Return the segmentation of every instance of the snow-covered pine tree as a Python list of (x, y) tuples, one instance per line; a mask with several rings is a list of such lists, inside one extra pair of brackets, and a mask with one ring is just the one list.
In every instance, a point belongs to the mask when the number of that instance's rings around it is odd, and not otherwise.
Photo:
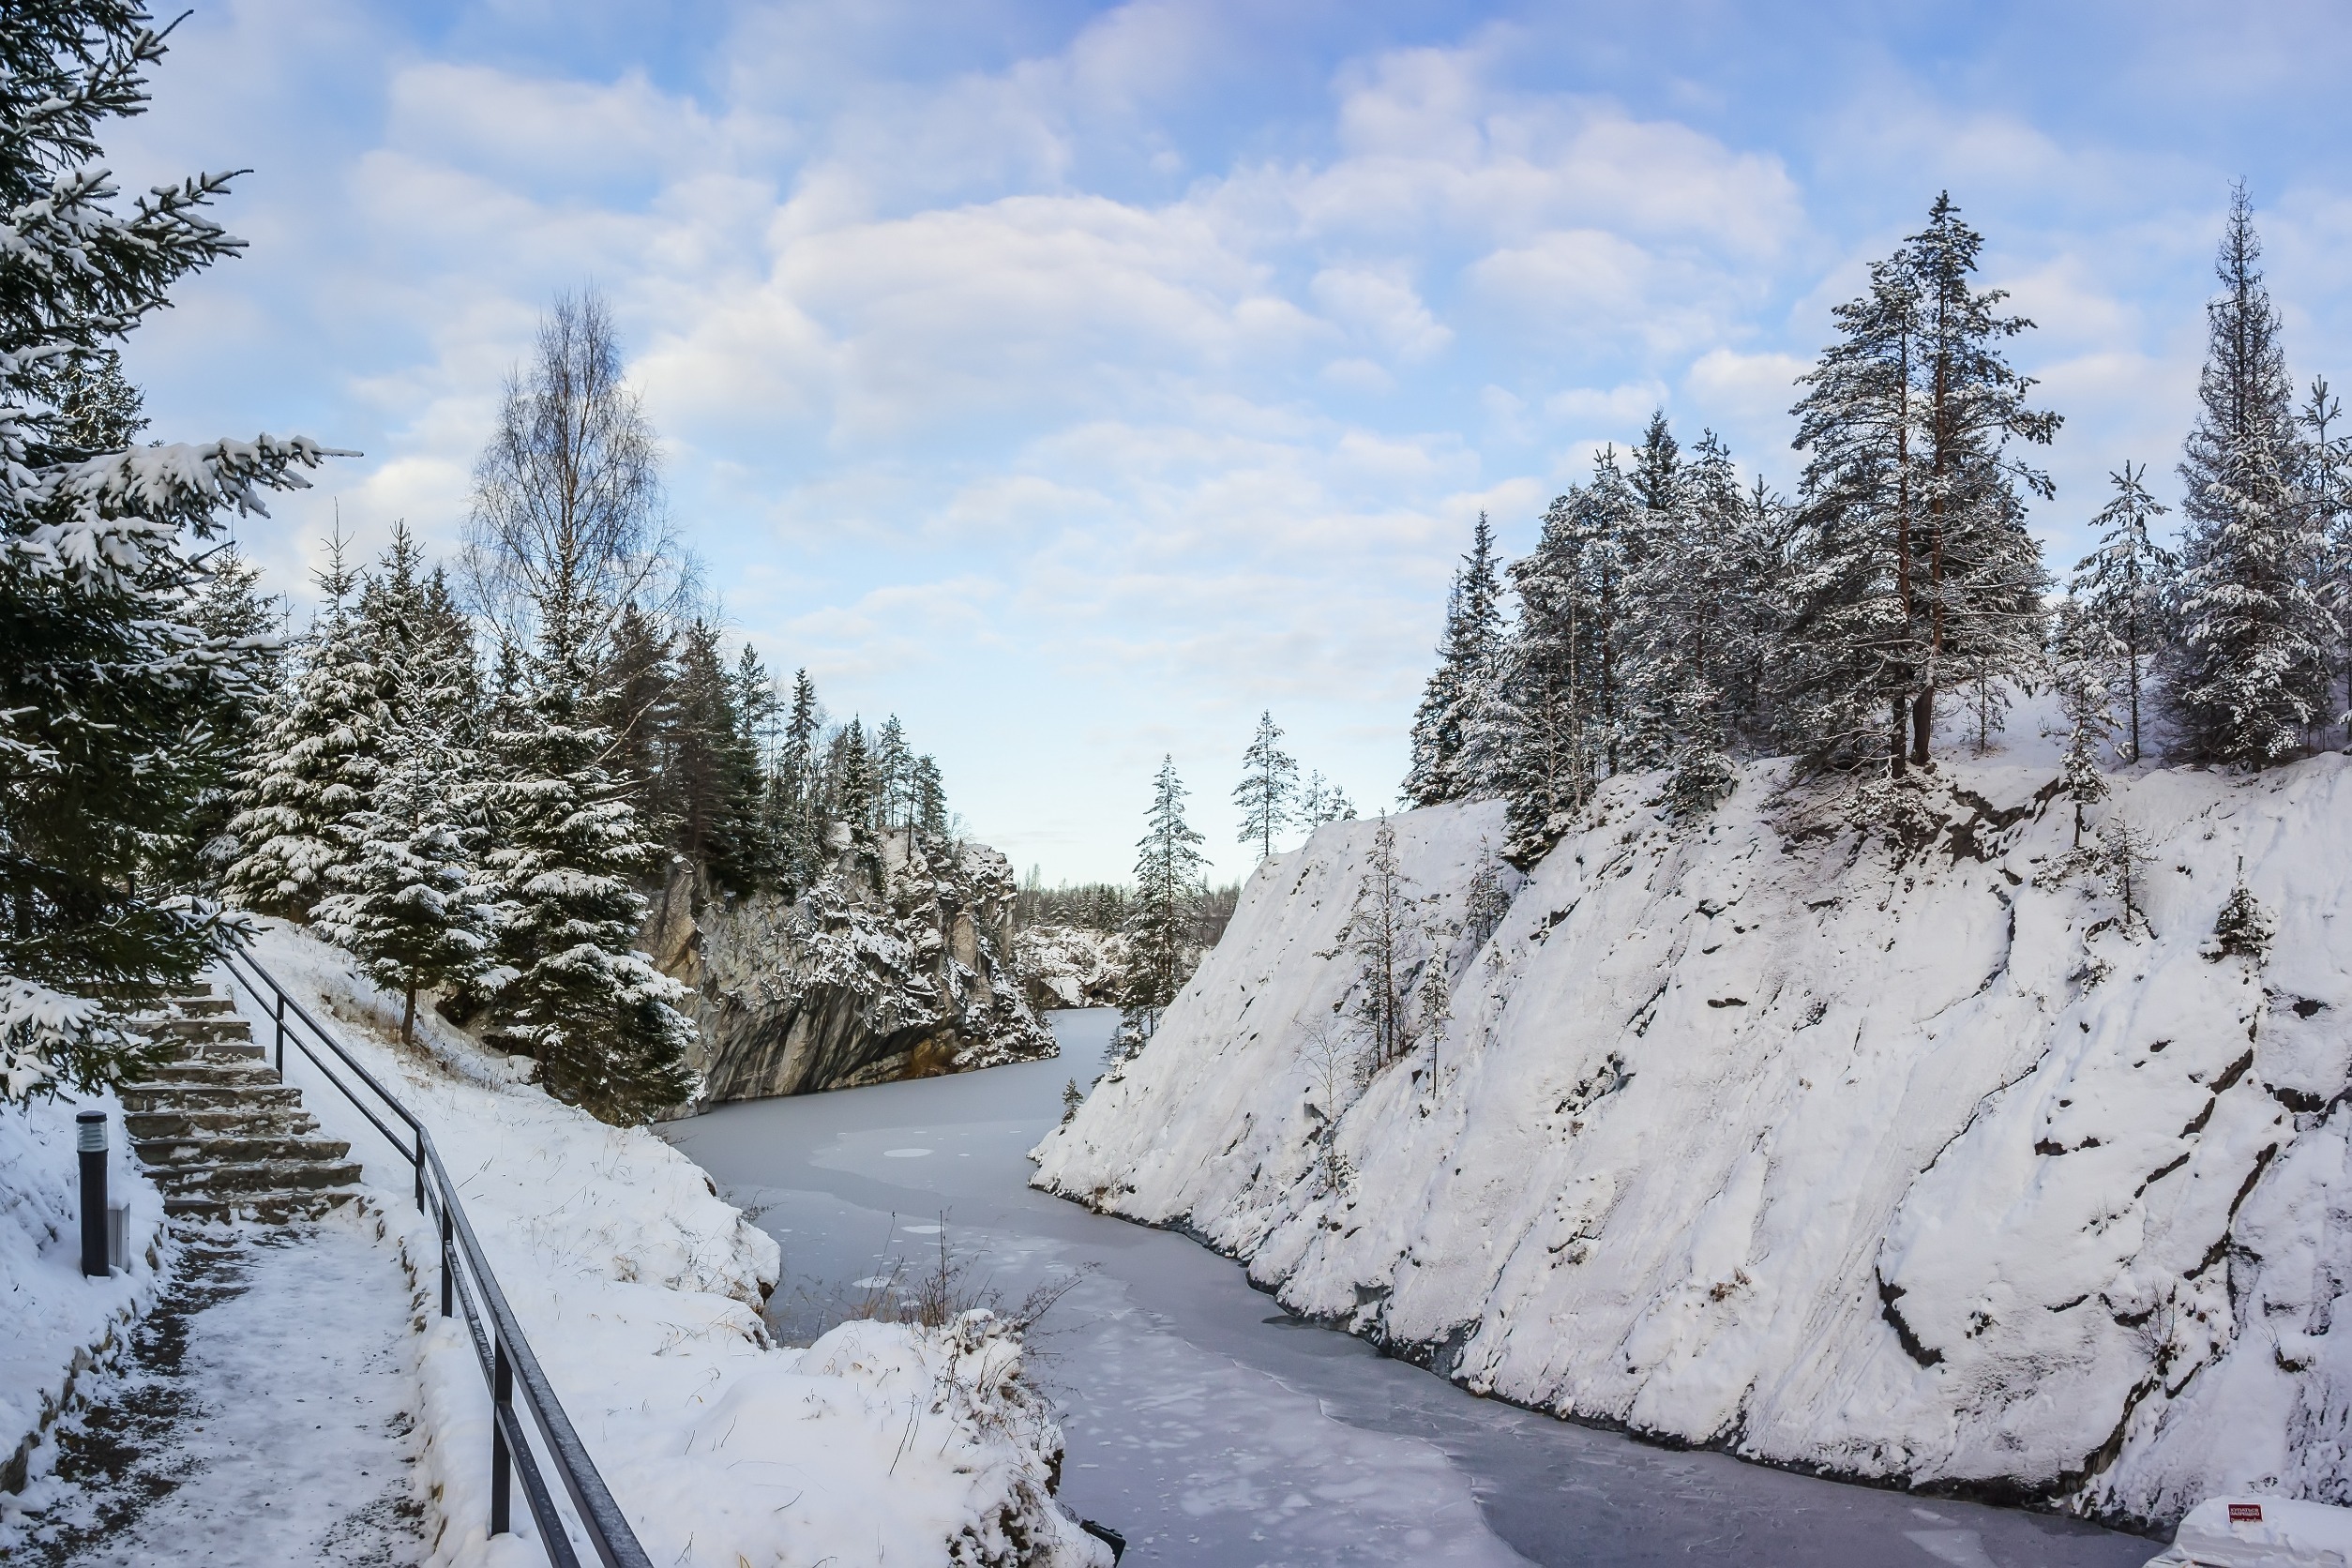
[(298, 666), (272, 705), (237, 811), (228, 825), (240, 849), (222, 878), (224, 892), (246, 908), (302, 920), (333, 886), (332, 870), (351, 860), (351, 845), (339, 828), (349, 815), (368, 808), (384, 770), (383, 754), (392, 717), (376, 642), (350, 601), (358, 578), (346, 563), (346, 542), (339, 531), (327, 540), (328, 564), (314, 576), (325, 599), (299, 651)]
[(668, 815), (670, 745), (678, 726), (674, 710), (678, 682), (675, 640), (670, 628), (637, 604), (624, 604), (613, 624), (595, 717), (613, 737), (610, 769), (651, 836), (668, 839), (675, 830)]
[(2047, 676), (2069, 732), (2059, 777), (2061, 792), (2072, 804), (2073, 819), (2073, 846), (2081, 849), (2088, 807), (2105, 798), (2110, 792), (2099, 754), (2116, 728), (2111, 698), (2123, 652), (2102, 619), (2081, 601), (2071, 597), (2059, 601), (2052, 617)]
[(926, 838), (943, 842), (953, 835), (942, 772), (935, 759), (928, 753), (915, 758), (912, 767), (912, 786), (915, 826)]
[(2050, 583), (2037, 543), (2028, 530), (2021, 490), (2047, 500), (2055, 493), (2050, 477), (2017, 456), (2016, 445), (2048, 445), (2061, 417), (2027, 405), (2033, 381), (2009, 366), (2000, 345), (2033, 325), (2027, 318), (1998, 313), (2006, 292), (1976, 289), (1971, 281), (1983, 243), (1945, 193), (1932, 205), (1928, 226), (1907, 242), (1906, 256), (1921, 297), (1918, 406), (1922, 438), (1920, 505), (1926, 621), (1926, 657), (1911, 706), (1910, 762), (1922, 766), (1930, 761), (1935, 704), (1940, 688), (1967, 680), (1979, 695), (1980, 737), (1991, 723), (1996, 691), (2030, 678), (2040, 662), (2044, 632), (2042, 606)]
[(1982, 241), (1945, 196), (1937, 201), (1927, 228), (1871, 271), (1868, 292), (1833, 310), (1842, 336), (1802, 380), (1796, 446), (1808, 454), (1799, 510), (1797, 555), (1777, 701), (1807, 766), (1850, 771), (1882, 762), (1894, 778), (1929, 760), (1936, 696), (1950, 671), (2003, 679), (2025, 674), (2040, 656), (2039, 609), (2045, 579), (2016, 490), (2047, 494), (2047, 477), (2014, 459), (2010, 444), (2048, 442), (2058, 419), (2024, 404), (2031, 382), (2008, 366), (1999, 344), (2031, 324), (1997, 312), (2004, 294), (1970, 284)]
[(231, 541), (206, 553), (204, 580), (188, 603), (188, 622), (218, 646), (249, 659), (250, 686), (240, 694), (221, 691), (208, 726), (219, 746), (207, 777), (200, 784), (187, 836), (194, 859), (187, 879), (203, 887), (215, 887), (239, 847), (228, 825), (237, 810), (239, 787), (257, 759), (272, 695), (279, 686), (283, 671), (285, 609), (281, 600), (260, 592), (261, 570), (246, 561)]
[(1280, 747), (1285, 734), (1267, 711), (1262, 713), (1253, 738), (1244, 754), (1244, 776), (1233, 792), (1232, 799), (1243, 809), (1238, 842), (1259, 846), (1261, 861), (1272, 857), (1274, 838), (1291, 824), (1296, 808), (1297, 771), (1296, 761)]
[(2202, 759), (2255, 768), (2301, 751), (2328, 710), (2332, 690), (2326, 657), (2343, 633), (2321, 597), (2322, 549), (2295, 480), (2303, 465), (2275, 309), (2258, 267), (2260, 248), (2245, 187), (2235, 186), (2216, 265), (2222, 290), (2208, 306), (2209, 349), (2199, 385), (2200, 409), (2179, 464), (2185, 520), (2178, 612), (2179, 636), (2164, 690), (2184, 750)]
[(1501, 590), (1489, 520), (1482, 510), (1474, 526), (1472, 547), (1453, 577), (1439, 662), (1429, 679), (1411, 729), (1411, 764), (1401, 792), (1415, 806), (1427, 806), (1474, 797), (1485, 792), (1464, 754), (1487, 686), (1493, 680), (1503, 630)]
[(624, 605), (641, 602), (665, 571), (656, 444), (635, 399), (621, 380), (621, 357), (600, 303), (562, 298), (542, 324), (535, 361), (508, 386), (500, 423), (476, 471), (467, 565), (477, 596), (502, 630), (502, 728), (490, 737), (492, 775), (486, 795), (494, 835), (482, 880), (494, 894), (501, 922), (492, 1033), (537, 1059), (550, 1092), (613, 1123), (633, 1123), (687, 1096), (695, 1081), (685, 1056), (696, 1029), (678, 1008), (688, 993), (635, 948), (648, 903), (634, 885), (659, 852), (605, 764), (614, 737), (595, 719), (605, 695), (602, 664)]
[(869, 748), (861, 718), (853, 715), (849, 723), (835, 732), (828, 748), (826, 776), (828, 819), (846, 822), (860, 834), (872, 832), (877, 816), (878, 794)]
[(822, 822), (818, 803), (821, 759), (818, 751), (824, 726), (824, 714), (806, 668), (796, 671), (768, 788), (773, 833), (778, 847), (779, 873), (786, 890), (796, 893), (815, 880), (821, 867)]
[(2297, 419), (2308, 433), (2301, 446), (2304, 472), (2299, 484), (2310, 511), (2310, 526), (2320, 551), (2321, 600), (2336, 617), (2343, 638), (2336, 661), (2347, 683), (2344, 697), (2336, 713), (2345, 728), (2347, 745), (2352, 745), (2352, 434), (2337, 433), (2344, 413), (2324, 377), (2314, 377)]
[(1535, 550), (1509, 567), (1520, 608), (1487, 715), (1480, 722), (1493, 733), (1477, 744), (1496, 759), (1499, 789), (1510, 803), (1511, 854), (1531, 858), (1549, 849), (1611, 767), (1621, 735), (1620, 612), (1626, 539), (1638, 511), (1638, 500), (1624, 480), (1611, 449), (1597, 459), (1593, 481), (1557, 499), (1548, 508)]
[(1203, 837), (1187, 824), (1183, 807), (1187, 793), (1173, 767), (1171, 755), (1155, 775), (1144, 836), (1138, 841), (1134, 899), (1125, 922), (1130, 961), (1119, 996), (1125, 1032), (1136, 1041), (1148, 1040), (1188, 975), (1195, 907), (1202, 894)]
[(1326, 822), (1353, 820), (1357, 814), (1354, 804), (1342, 788), (1316, 770), (1301, 792), (1296, 822), (1310, 829)]
[(600, 761), (611, 736), (586, 718), (584, 661), (552, 636), (532, 666), (535, 699), (521, 728), (492, 736), (495, 775), (489, 792), (497, 833), (483, 871), (500, 917), (496, 957), (511, 973), (495, 994), (494, 1035), (537, 1060), (549, 1092), (614, 1124), (637, 1123), (690, 1094), (695, 1079), (686, 1062), (695, 1025), (678, 1010), (688, 993), (635, 948), (648, 905), (635, 884), (657, 852)]
[(222, 509), (258, 510), (264, 490), (293, 488), (327, 454), (309, 441), (274, 438), (134, 447), (106, 435), (107, 354), (187, 277), (240, 249), (204, 211), (230, 180), (215, 173), (154, 188), (125, 207), (102, 162), (101, 128), (145, 107), (145, 73), (165, 52), (143, 7), (122, 0), (22, 0), (8, 8), (0, 67), (0, 213), (8, 234), (0, 316), (0, 1100), (114, 1080), (138, 1054), (79, 988), (185, 985), (210, 957), (223, 929), (158, 870), (187, 861), (191, 816), (220, 760), (210, 712), (247, 695), (255, 652), (191, 625), (188, 597), (204, 580), (188, 542), (215, 535)]
[(2115, 494), (2091, 521), (2099, 533), (2099, 547), (2077, 565), (2068, 593), (2110, 641), (2117, 654), (2115, 691), (2126, 705), (2126, 761), (2136, 762), (2143, 757), (2142, 696), (2151, 661), (2165, 642), (2165, 603), (2179, 562), (2172, 552), (2156, 544), (2148, 533), (2149, 520), (2166, 510), (2144, 489), (2146, 468), (2127, 462), (2110, 476)]
[[(384, 771), (367, 807), (353, 813), (340, 824), (349, 843), (349, 858), (327, 873), (336, 890), (318, 901), (311, 914), (322, 934), (356, 956), (371, 979), (404, 998), (401, 1041), (412, 1043), (418, 992), (474, 978), (486, 968), (496, 927), (495, 914), (475, 878), (475, 832), (468, 827), (464, 794), (469, 773), (445, 731), (422, 722), (396, 725), (387, 740)], [(415, 712), (427, 706), (422, 684), (430, 678), (430, 667), (411, 671), (395, 704)]]
[(742, 712), (738, 682), (720, 653), (720, 629), (711, 621), (697, 619), (686, 626), (679, 639), (674, 689), (670, 706), (671, 729), (664, 746), (667, 761), (659, 800), (675, 829), (671, 841), (677, 852), (704, 867), (722, 889), (741, 894), (766, 883), (772, 872), (760, 815), (760, 773), (750, 719)]
[(1395, 826), (1384, 814), (1376, 824), (1372, 850), (1338, 938), (1340, 947), (1357, 956), (1355, 1018), (1369, 1048), (1371, 1069), (1376, 1072), (1408, 1052), (1416, 1038), (1416, 1023), (1409, 1007), (1408, 982), (1415, 927), (1409, 880), (1396, 858)]

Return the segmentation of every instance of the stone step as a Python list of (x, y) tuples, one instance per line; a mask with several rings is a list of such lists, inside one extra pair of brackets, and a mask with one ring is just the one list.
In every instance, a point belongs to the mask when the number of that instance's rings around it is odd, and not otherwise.
[(304, 1110), (267, 1107), (240, 1108), (233, 1107), (194, 1109), (173, 1108), (127, 1112), (125, 1119), (128, 1134), (135, 1141), (205, 1137), (305, 1137), (318, 1132), (318, 1123)]
[(290, 1087), (264, 1085), (226, 1085), (172, 1082), (124, 1089), (120, 1093), (127, 1111), (138, 1111), (229, 1108), (239, 1106), (297, 1108), (302, 1104), (300, 1091)]
[(202, 1223), (243, 1220), (273, 1225), (317, 1218), (334, 1208), (362, 1199), (362, 1194), (354, 1189), (331, 1189), (267, 1192), (221, 1197), (191, 1195), (166, 1197), (163, 1206), (168, 1218), (185, 1223)]
[(132, 1090), (168, 1087), (178, 1084), (238, 1085), (243, 1084), (278, 1085), (280, 1081), (276, 1070), (264, 1062), (246, 1057), (198, 1057), (183, 1055), (167, 1061), (155, 1078), (131, 1082), (124, 1086)]
[(220, 1060), (267, 1061), (271, 1053), (267, 1046), (250, 1040), (222, 1039), (219, 1040), (176, 1043), (173, 1051), (164, 1059), (170, 1062)]
[(234, 1000), (229, 996), (208, 993), (198, 995), (177, 996), (164, 999), (161, 1011), (168, 1016), (193, 1017), (230, 1015), (236, 1011)]
[(133, 1148), (143, 1164), (150, 1168), (183, 1167), (206, 1162), (224, 1164), (275, 1161), (332, 1164), (345, 1160), (351, 1150), (347, 1141), (301, 1134), (241, 1131), (133, 1139)]
[(192, 1041), (248, 1040), (252, 1038), (251, 1027), (248, 1020), (233, 1014), (194, 1017), (169, 1017), (149, 1014), (124, 1019), (124, 1028), (158, 1041), (173, 1039)]
[(362, 1171), (356, 1162), (297, 1162), (266, 1160), (219, 1164), (204, 1162), (188, 1165), (150, 1167), (148, 1173), (165, 1195), (225, 1197), (244, 1193), (279, 1193), (348, 1186), (358, 1182)]

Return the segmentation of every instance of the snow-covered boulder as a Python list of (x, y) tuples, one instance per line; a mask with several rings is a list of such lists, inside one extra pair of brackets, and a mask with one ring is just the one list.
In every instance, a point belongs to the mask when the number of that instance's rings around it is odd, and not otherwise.
[(1043, 923), (1020, 927), (1015, 937), (1016, 967), (1032, 1007), (1041, 1009), (1116, 1005), (1127, 968), (1127, 941), (1123, 934), (1063, 924)]
[(836, 864), (797, 899), (766, 893), (727, 900), (686, 867), (673, 875), (650, 917), (644, 940), (660, 968), (693, 988), (699, 1045), (689, 1057), (703, 1083), (691, 1110), (721, 1101), (822, 1091), (1052, 1057), (1058, 1048), (1022, 993), (1011, 959), (1015, 882), (1008, 861), (985, 844), (938, 842), (903, 831), (857, 839), (837, 823)]
[[(2351, 945), (2332, 925), (2352, 904), (2352, 768), (2329, 755), (2249, 779), (2193, 770), (2142, 771), (2091, 815), (2126, 817), (2148, 842), (2128, 912), (2112, 878), (2073, 862), (2074, 822), (2046, 767), (1944, 765), (1921, 796), (1905, 842), (1854, 829), (1825, 792), (1785, 791), (1778, 764), (1754, 765), (1712, 819), (1677, 831), (1660, 816), (1655, 777), (1612, 781), (1580, 827), (1530, 870), (1489, 940), (1440, 942), (1452, 1003), (1443, 1033), (1364, 1082), (1332, 1062), (1361, 988), (1341, 935), (1377, 824), (1334, 823), (1253, 876), (1230, 928), (1142, 1051), (1039, 1146), (1037, 1184), (1143, 1221), (1183, 1225), (1237, 1257), (1292, 1310), (1346, 1324), (1474, 1388), (1551, 1411), (1832, 1473), (2049, 1500), (2118, 1521), (2166, 1524), (2224, 1489), (2352, 1501), (2352, 1331), (2330, 1333), (2352, 1271)], [(1391, 819), (1416, 919), (1463, 929), (1474, 874), (1503, 825), (1496, 805), (1436, 808)], [(2217, 939), (2240, 867), (2269, 946)]]
[(2180, 1523), (2171, 1548), (2149, 1561), (2148, 1568), (2352, 1568), (2352, 1510), (2270, 1496), (2229, 1496), (2209, 1499), (2194, 1507)]

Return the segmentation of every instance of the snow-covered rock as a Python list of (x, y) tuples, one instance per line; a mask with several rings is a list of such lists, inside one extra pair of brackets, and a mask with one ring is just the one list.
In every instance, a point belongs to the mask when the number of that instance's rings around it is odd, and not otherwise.
[(2171, 1549), (2151, 1560), (2148, 1568), (2352, 1568), (2352, 1510), (2270, 1496), (2227, 1496), (2209, 1499), (2194, 1507), (2180, 1523)]
[[(2352, 975), (2336, 912), (2352, 910), (2352, 763), (2329, 755), (2248, 779), (2193, 770), (2140, 770), (2091, 819), (2124, 814), (2151, 842), (2133, 922), (2100, 875), (2068, 868), (2074, 822), (2046, 766), (1944, 764), (1924, 793), (1908, 847), (1852, 828), (1825, 792), (1783, 792), (1780, 764), (1756, 764), (1711, 820), (1678, 832), (1655, 809), (1656, 777), (1612, 781), (1580, 828), (1531, 870), (1490, 940), (1450, 943), (1451, 1022), (1427, 1044), (1358, 1090), (1328, 1062), (1357, 967), (1338, 941), (1376, 824), (1336, 823), (1257, 871), (1229, 930), (1142, 1051), (1038, 1147), (1038, 1184), (1143, 1221), (1183, 1225), (1237, 1257), (1292, 1310), (1343, 1322), (1481, 1391), (1575, 1417), (1838, 1474), (2050, 1500), (2114, 1520), (2167, 1524), (2222, 1490), (2352, 1501), (2352, 1330), (2330, 1332), (2352, 1273)], [(1437, 807), (1391, 820), (1420, 912), (1458, 927), (1484, 843), (1502, 840), (1500, 806)], [(2214, 927), (2241, 875), (2276, 931), (2266, 957), (2222, 951)]]
[(1025, 999), (1013, 972), (1011, 917), (1017, 891), (1009, 862), (985, 844), (938, 842), (903, 831), (853, 839), (837, 823), (836, 863), (797, 899), (766, 893), (725, 900), (686, 867), (673, 875), (649, 919), (645, 939), (659, 967), (693, 988), (700, 1044), (689, 1057), (703, 1084), (692, 1109), (727, 1100), (828, 1090), (1051, 1057), (1057, 1048)]
[(1041, 923), (1020, 927), (1015, 935), (1015, 965), (1032, 1007), (1042, 1009), (1116, 1005), (1128, 965), (1126, 936), (1066, 924)]
[[(701, 1168), (645, 1128), (612, 1128), (555, 1101), (436, 1017), (420, 1017), (420, 1050), (396, 1049), (400, 1002), (375, 991), (342, 952), (271, 922), (256, 954), (279, 980), (343, 1021), (342, 1038), (430, 1126), (510, 1302), (606, 1480), (656, 1562), (851, 1562), (1108, 1568), (1108, 1557), (1050, 1498), (1063, 1446), (1058, 1425), (1022, 1371), (1020, 1340), (982, 1313), (933, 1329), (876, 1322), (844, 1323), (802, 1350), (774, 1345), (760, 1311), (779, 1270), (777, 1244), (720, 1199)], [(439, 1318), (437, 1239), (411, 1204), (409, 1168), (331, 1091), (310, 1086), (307, 1107), (368, 1161), (366, 1178), (414, 1276), (423, 1409), (420, 1473), (435, 1567), (539, 1560), (535, 1546), (488, 1541), (490, 1401), (462, 1318)]]

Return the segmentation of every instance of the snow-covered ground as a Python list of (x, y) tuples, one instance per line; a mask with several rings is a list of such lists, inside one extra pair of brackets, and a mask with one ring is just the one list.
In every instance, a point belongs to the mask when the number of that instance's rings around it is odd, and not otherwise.
[[(1534, 868), (1490, 941), (1446, 943), (1452, 1017), (1433, 1053), (1426, 1045), (1360, 1088), (1325, 1063), (1357, 967), (1337, 941), (1377, 827), (1336, 823), (1256, 873), (1229, 932), (1143, 1051), (1039, 1146), (1039, 1184), (1139, 1220), (1184, 1224), (1236, 1256), (1288, 1305), (1421, 1353), (1471, 1389), (1657, 1436), (1839, 1474), (2036, 1495), (2110, 1518), (2169, 1523), (2213, 1493), (2251, 1489), (2341, 1502), (2352, 1497), (2352, 1335), (2329, 1333), (2352, 1269), (2352, 1111), (2346, 1108), (2352, 950), (2331, 923), (2352, 901), (2352, 767), (2329, 755), (2253, 778), (2143, 768), (2090, 816), (2126, 815), (2152, 842), (2136, 927), (2101, 878), (2060, 872), (2073, 832), (2048, 758), (2025, 746), (2006, 759), (1942, 764), (1936, 842), (1907, 852), (1777, 789), (1775, 766), (1750, 767), (1734, 797), (1698, 831), (1673, 833), (1653, 807), (1657, 779), (1615, 780), (1583, 828)], [(1393, 819), (1420, 913), (1457, 924), (1483, 844), (1501, 841), (1500, 807), (1479, 805)], [(2243, 860), (2243, 881), (2278, 927), (2266, 962), (2217, 952), (2213, 928)]]
[(421, 1560), (420, 1509), (412, 1482), (415, 1348), (400, 1269), (373, 1216), (346, 1208), (316, 1223), (289, 1228), (214, 1227), (175, 1245), (172, 1274), (155, 1308), (130, 1332), (128, 1348), (88, 1380), (89, 1403), (66, 1420), (54, 1464), (26, 1490), (23, 1537), (9, 1545), (28, 1563), (69, 1563), (75, 1568), (195, 1568), (196, 1564), (332, 1562), (398, 1567)]
[[(343, 1037), (430, 1127), (504, 1286), (565, 1405), (653, 1559), (662, 1563), (817, 1562), (1102, 1564), (1109, 1554), (1063, 1514), (1047, 1492), (1062, 1438), (1021, 1373), (1020, 1343), (980, 1318), (935, 1330), (868, 1321), (842, 1324), (802, 1351), (771, 1344), (759, 1311), (778, 1267), (776, 1245), (715, 1196), (702, 1171), (646, 1129), (612, 1129), (555, 1102), (434, 1018), (419, 1018), (424, 1049), (397, 1049), (397, 1013), (335, 949), (273, 923), (256, 955), (283, 982), (344, 1020)], [(294, 1068), (311, 1113), (354, 1147), (412, 1274), (422, 1386), (418, 1482), (428, 1500), (427, 1535), (434, 1564), (538, 1560), (535, 1545), (486, 1540), (490, 1405), (461, 1319), (439, 1319), (434, 1241), (409, 1203), (410, 1168), (332, 1092)], [(518, 1534), (530, 1529), (518, 1494)]]
[[(43, 1460), (38, 1450), (68, 1393), (97, 1358), (112, 1351), (126, 1326), (154, 1298), (161, 1252), (162, 1199), (128, 1153), (118, 1102), (110, 1094), (83, 1099), (68, 1095), (16, 1108), (0, 1106), (0, 1471), (21, 1467), (26, 1473), (4, 1477), (11, 1483), (24, 1480)], [(81, 1274), (76, 1114), (85, 1108), (102, 1108), (109, 1114), (109, 1195), (129, 1203), (129, 1268), (100, 1280)], [(15, 1496), (0, 1485), (0, 1530), (13, 1518)]]

